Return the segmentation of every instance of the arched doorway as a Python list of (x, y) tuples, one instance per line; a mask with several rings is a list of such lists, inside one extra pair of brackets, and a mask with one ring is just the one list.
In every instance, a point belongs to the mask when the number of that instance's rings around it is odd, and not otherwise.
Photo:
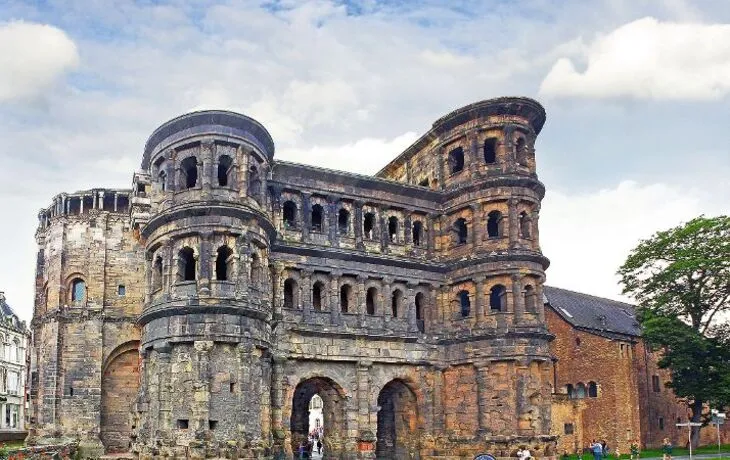
[(101, 419), (100, 436), (107, 453), (124, 452), (130, 451), (130, 435), (132, 430), (131, 411), (139, 386), (139, 365), (138, 342), (130, 342), (119, 347), (110, 354), (103, 369), (101, 395)]
[(395, 379), (386, 384), (380, 392), (377, 402), (379, 407), (377, 422), (377, 433), (376, 458), (385, 460), (396, 459), (420, 459), (419, 450), (418, 411), (416, 394), (401, 380)]
[[(297, 452), (300, 444), (307, 441), (310, 436), (319, 438), (323, 446), (323, 458), (337, 458), (338, 453), (344, 452), (347, 439), (346, 412), (346, 403), (344, 392), (340, 386), (330, 379), (322, 377), (315, 377), (300, 382), (294, 390), (290, 427), (291, 433), (291, 444), (293, 452)], [(319, 427), (316, 420), (320, 420)]]

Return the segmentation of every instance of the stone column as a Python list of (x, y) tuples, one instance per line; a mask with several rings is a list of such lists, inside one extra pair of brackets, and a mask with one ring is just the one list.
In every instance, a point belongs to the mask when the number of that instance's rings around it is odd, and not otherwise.
[(389, 244), (388, 223), (386, 218), (389, 207), (383, 207), (378, 210), (378, 218), (380, 234), (379, 235), (381, 250), (385, 253), (387, 253)]
[(357, 284), (356, 289), (356, 299), (357, 304), (355, 307), (357, 310), (359, 317), (360, 326), (365, 327), (366, 304), (366, 295), (365, 284), (367, 280), (367, 276), (363, 275), (358, 275), (356, 279)]
[(171, 286), (175, 283), (174, 274), (174, 266), (175, 262), (171, 240), (165, 240), (162, 244), (162, 252), (163, 264), (162, 287), (163, 295), (169, 296), (171, 292)]
[(308, 322), (311, 315), (312, 307), (312, 285), (311, 278), (314, 272), (310, 270), (303, 270), (301, 273), (301, 281), (299, 301), (302, 306), (303, 315), (305, 323)]
[(482, 227), (484, 223), (481, 217), (480, 208), (480, 204), (473, 204), (470, 206), (471, 212), (471, 222), (472, 230), (471, 241), (475, 248), (479, 246), (482, 236)]
[(475, 278), (475, 316), (477, 325), (482, 325), (488, 306), (485, 302), (485, 297), (484, 288), (486, 279), (483, 275)]
[(406, 212), (404, 220), (403, 231), (403, 240), (404, 244), (408, 245), (412, 243), (412, 220), (410, 212)]
[(339, 302), (340, 278), (343, 274), (340, 272), (332, 272), (330, 282), (330, 299), (329, 304), (331, 315), (332, 325), (339, 325), (340, 323), (341, 315)]
[(113, 196), (114, 198), (114, 212), (117, 212), (118, 210), (118, 193), (115, 192)]
[(258, 410), (252, 414), (253, 407), (252, 403), (257, 401), (255, 392), (250, 392), (254, 386), (252, 383), (252, 374), (254, 371), (251, 354), (253, 350), (253, 346), (248, 343), (240, 343), (236, 346), (238, 354), (238, 367), (235, 382), (232, 383), (237, 386), (236, 393), (237, 391), (236, 399), (238, 402), (238, 410), (237, 423), (242, 424), (244, 433), (248, 433), (252, 432), (250, 424), (254, 421), (251, 419), (258, 415)]
[(384, 277), (382, 283), (382, 288), (380, 294), (379, 305), (386, 324), (389, 322), (392, 317), (392, 311), (391, 306), (392, 298), (391, 300), (393, 277)]
[(358, 249), (364, 250), (363, 237), (363, 203), (359, 201), (355, 201), (353, 208), (353, 228), (355, 237), (356, 245)]
[(538, 202), (537, 208), (532, 213), (532, 226), (531, 228), (532, 248), (537, 251), (540, 251), (539, 236), (539, 227), (538, 223), (539, 219), (539, 211), (540, 205)]
[(281, 430), (283, 431), (283, 416), (284, 394), (283, 388), (284, 380), (284, 374), (286, 363), (286, 357), (280, 356), (274, 356), (273, 359), (271, 383), (272, 381), (271, 394), (272, 422), (272, 427), (274, 431)]
[(443, 372), (449, 368), (445, 365), (437, 364), (433, 366), (434, 377), (433, 381), (434, 383), (433, 393), (432, 418), (434, 425), (434, 435), (438, 437), (444, 435), (445, 431), (445, 418), (443, 402), (444, 383)]
[(310, 199), (311, 195), (307, 193), (301, 193), (302, 211), (302, 220), (301, 218), (302, 226), (301, 241), (305, 242), (309, 240), (309, 235), (311, 228), (312, 223), (311, 220), (311, 214), (312, 208)]
[[(372, 421), (377, 419), (377, 412), (373, 413), (373, 409), (370, 403), (370, 380), (369, 376), (372, 365), (372, 361), (358, 361), (356, 370), (357, 388), (357, 400), (358, 414), (357, 423), (359, 431), (359, 439), (363, 440), (368, 437), (367, 434), (374, 435), (377, 429)], [(371, 433), (364, 433), (368, 431)]]
[(442, 190), (445, 188), (445, 178), (446, 176), (444, 170), (444, 165), (445, 147), (439, 147), (437, 153), (436, 151), (437, 157), (437, 166), (436, 171), (439, 188)]
[(466, 139), (467, 143), (469, 160), (469, 164), (468, 168), (470, 172), (470, 176), (472, 179), (476, 179), (477, 173), (481, 164), (483, 164), (483, 161), (480, 161), (480, 157), (478, 149), (477, 133), (474, 131), (472, 131), (467, 134)]
[(196, 377), (192, 384), (193, 388), (193, 401), (191, 405), (191, 428), (196, 432), (204, 432), (208, 430), (209, 418), (210, 384), (208, 376), (209, 374), (210, 358), (209, 353), (213, 346), (213, 341), (195, 341), (193, 345), (195, 352), (195, 362), (197, 365)]
[(519, 242), (519, 221), (517, 209), (517, 199), (511, 197), (508, 201), (508, 225), (509, 247), (514, 248), (518, 246)]
[(488, 399), (492, 397), (488, 390), (487, 386), (489, 381), (489, 367), (488, 363), (475, 363), (475, 368), (477, 388), (477, 406), (478, 428), (478, 434), (483, 434), (489, 432), (489, 417), (488, 408), (489, 404)]
[(415, 302), (415, 288), (417, 287), (417, 283), (413, 282), (408, 282), (406, 295), (404, 301), (406, 310), (405, 313), (408, 325), (409, 332), (418, 332), (418, 329), (416, 321)]
[(283, 293), (283, 286), (285, 281), (284, 276), (284, 266), (281, 262), (274, 263), (274, 283), (272, 291), (273, 291), (273, 309), (275, 316), (281, 318), (283, 315), (282, 311), (284, 302)]
[(427, 247), (427, 257), (433, 257), (435, 250), (435, 238), (436, 230), (435, 232), (436, 224), (436, 215), (432, 214), (428, 214), (426, 221), (425, 229), (427, 233), (425, 236)]
[(198, 257), (198, 268), (199, 272), (198, 287), (199, 292), (204, 295), (210, 294), (210, 287), (212, 266), (213, 252), (211, 240), (212, 234), (208, 233), (200, 234), (200, 251)]
[(328, 231), (328, 242), (334, 247), (339, 247), (338, 228), (338, 212), (337, 208), (338, 198), (328, 194), (327, 199), (327, 204), (326, 215)]
[(172, 429), (172, 399), (170, 381), (170, 377), (171, 369), (170, 365), (172, 348), (167, 343), (157, 349), (158, 373), (158, 401), (157, 430), (164, 432)]
[(211, 166), (213, 154), (215, 147), (213, 140), (206, 140), (201, 143), (200, 153), (198, 161), (198, 174), (199, 184), (204, 191), (206, 195), (209, 193), (212, 186), (212, 170)]
[(521, 276), (518, 274), (514, 274), (511, 276), (512, 284), (512, 302), (513, 306), (514, 320), (516, 324), (521, 322), (525, 309), (524, 298), (522, 294), (521, 280)]
[(536, 310), (539, 322), (544, 325), (545, 323), (545, 318), (544, 296), (543, 284), (545, 280), (543, 276), (536, 284), (535, 287), (536, 292), (535, 293), (536, 297), (535, 302)]

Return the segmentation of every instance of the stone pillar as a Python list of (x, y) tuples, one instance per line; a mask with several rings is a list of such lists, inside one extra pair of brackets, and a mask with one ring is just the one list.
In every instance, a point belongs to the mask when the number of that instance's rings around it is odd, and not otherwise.
[(472, 229), (471, 242), (474, 246), (476, 248), (479, 244), (481, 240), (483, 221), (481, 217), (480, 208), (480, 204), (473, 204), (470, 206), (471, 212), (471, 217)]
[(535, 302), (536, 310), (538, 318), (540, 324), (545, 325), (545, 316), (544, 296), (543, 284), (545, 280), (543, 276), (536, 284), (535, 287), (536, 292), (535, 293), (536, 297)]
[(249, 425), (254, 421), (253, 418), (258, 415), (258, 411), (252, 411), (252, 406), (251, 401), (257, 401), (256, 395), (252, 398), (247, 397), (255, 386), (252, 382), (252, 373), (254, 372), (251, 354), (253, 350), (253, 346), (247, 343), (240, 343), (236, 346), (238, 354), (238, 367), (235, 381), (231, 381), (237, 388), (235, 391), (237, 392), (236, 399), (238, 402), (238, 410), (240, 413), (237, 418), (238, 423), (243, 425), (243, 433), (252, 433), (252, 427)]
[(537, 251), (540, 251), (539, 236), (539, 227), (538, 223), (539, 219), (539, 211), (540, 205), (538, 202), (537, 208), (532, 213), (532, 226), (531, 228), (532, 248)]
[(363, 203), (359, 201), (355, 201), (353, 208), (353, 228), (355, 237), (356, 247), (359, 249), (364, 250), (363, 237)]
[(435, 238), (436, 230), (435, 232), (436, 222), (436, 214), (429, 214), (426, 220), (425, 231), (427, 232), (425, 236), (427, 247), (427, 255), (429, 258), (433, 256), (435, 251)]
[(198, 286), (199, 292), (205, 295), (210, 294), (210, 286), (212, 271), (212, 261), (214, 257), (213, 252), (211, 239), (213, 234), (205, 233), (200, 235), (200, 249), (198, 267), (199, 273)]
[(412, 220), (410, 212), (406, 212), (404, 220), (403, 231), (403, 243), (407, 245), (412, 244)]
[(165, 240), (162, 244), (161, 250), (163, 261), (163, 266), (162, 287), (163, 295), (169, 296), (171, 292), (171, 287), (175, 282), (174, 275), (174, 269), (175, 259), (171, 240)]
[(105, 195), (103, 191), (100, 191), (98, 195), (98, 209), (103, 210), (104, 208), (104, 195)]
[(302, 306), (304, 321), (308, 322), (312, 309), (312, 285), (311, 278), (314, 272), (310, 270), (303, 270), (301, 273), (301, 282), (299, 299), (298, 299)]
[(478, 149), (477, 133), (475, 131), (471, 131), (467, 134), (466, 138), (469, 161), (468, 169), (470, 172), (470, 176), (472, 179), (476, 179), (477, 173), (481, 164), (483, 164), (483, 161), (480, 161), (480, 157)]
[(79, 214), (83, 214), (84, 210), (84, 197), (82, 194), (79, 198), (80, 202)]
[(341, 316), (339, 300), (340, 288), (340, 277), (342, 276), (342, 272), (331, 272), (330, 289), (330, 299), (329, 303), (331, 315), (332, 325), (339, 325), (340, 323)]
[(283, 416), (284, 394), (283, 388), (284, 380), (284, 374), (286, 363), (286, 358), (281, 356), (274, 356), (273, 361), (271, 383), (272, 381), (271, 394), (272, 422), (272, 427), (274, 431), (283, 431)]
[(514, 248), (518, 246), (519, 242), (519, 221), (517, 209), (517, 199), (511, 197), (508, 201), (508, 225), (509, 247)]
[(444, 382), (443, 373), (449, 366), (437, 364), (433, 366), (434, 377), (433, 380), (434, 384), (433, 393), (432, 418), (434, 425), (434, 435), (438, 437), (440, 436), (444, 436), (445, 430), (445, 416), (443, 402)]
[(378, 218), (380, 234), (379, 235), (381, 250), (385, 253), (387, 253), (389, 244), (388, 225), (387, 219), (386, 219), (389, 208), (387, 207), (383, 207), (378, 210)]
[(415, 288), (417, 287), (417, 283), (413, 282), (407, 282), (407, 290), (404, 301), (405, 305), (406, 311), (405, 313), (408, 325), (408, 330), (411, 332), (418, 332), (418, 329), (416, 321), (415, 300)]
[(284, 265), (279, 262), (274, 264), (273, 295), (273, 310), (275, 315), (280, 318), (283, 314), (282, 312), (284, 300), (283, 293), (283, 286), (285, 281), (284, 276)]
[(193, 390), (193, 401), (191, 405), (191, 428), (196, 432), (202, 433), (208, 430), (209, 419), (210, 383), (209, 381), (210, 351), (213, 347), (213, 341), (195, 341), (193, 345), (195, 352), (195, 361), (197, 365), (197, 374), (195, 379), (192, 384)]
[(364, 441), (372, 438), (375, 434), (377, 430), (375, 421), (377, 420), (377, 409), (371, 406), (370, 397), (370, 373), (372, 365), (372, 361), (358, 361), (356, 371), (357, 395), (357, 403), (358, 413), (357, 422), (359, 433), (359, 440)]
[(171, 354), (172, 349), (169, 344), (165, 344), (156, 350), (158, 354), (157, 358), (158, 364), (158, 402), (157, 429), (164, 433), (172, 429), (172, 399), (170, 381), (171, 366), (170, 368)]
[(337, 208), (338, 198), (328, 194), (327, 199), (326, 220), (328, 225), (328, 242), (334, 247), (339, 246), (338, 229), (338, 210)]
[(445, 147), (439, 147), (437, 153), (436, 151), (437, 157), (437, 166), (436, 171), (439, 188), (444, 191), (445, 185), (445, 179), (446, 175), (445, 174), (444, 167)]
[(514, 323), (520, 323), (524, 314), (525, 308), (524, 298), (522, 294), (521, 279), (521, 275), (517, 274), (513, 274), (511, 277), (512, 283), (512, 301), (514, 317)]
[(312, 213), (311, 199), (311, 195), (307, 193), (302, 193), (301, 197), (302, 207), (302, 220), (301, 218), (302, 226), (301, 241), (305, 242), (309, 240), (309, 234), (311, 229), (312, 221), (311, 223)]
[(392, 317), (392, 311), (391, 306), (392, 298), (391, 300), (393, 277), (384, 277), (382, 283), (382, 288), (380, 294), (379, 305), (381, 309), (384, 320), (386, 324), (389, 322)]
[(113, 196), (114, 198), (114, 212), (117, 212), (118, 210), (118, 193), (115, 192)]
[(248, 189), (248, 176), (249, 156), (243, 147), (239, 146), (235, 154), (237, 158), (236, 162), (238, 165), (240, 173), (237, 177), (239, 196), (246, 196)]
[(488, 306), (485, 302), (485, 297), (484, 288), (486, 279), (483, 275), (475, 278), (475, 314), (476, 322), (479, 326), (483, 323), (486, 313)]
[(67, 197), (66, 193), (61, 196), (62, 206), (62, 214), (67, 215), (69, 214), (69, 206), (70, 202), (67, 198)]
[(488, 363), (475, 363), (475, 368), (477, 388), (477, 405), (478, 427), (478, 433), (483, 434), (489, 431), (489, 416), (488, 409), (489, 403), (488, 399), (492, 397), (487, 388), (489, 377), (489, 368)]
[(357, 284), (356, 289), (356, 299), (357, 304), (356, 306), (359, 317), (360, 326), (365, 327), (366, 304), (366, 295), (365, 284), (367, 280), (367, 276), (363, 275), (358, 275), (356, 279)]

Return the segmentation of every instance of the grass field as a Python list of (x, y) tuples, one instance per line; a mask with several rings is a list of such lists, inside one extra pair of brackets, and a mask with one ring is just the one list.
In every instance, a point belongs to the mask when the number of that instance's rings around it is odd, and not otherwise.
[[(661, 448), (655, 449), (647, 449), (640, 452), (640, 458), (653, 458), (662, 457), (663, 453)], [(718, 453), (717, 445), (713, 446), (703, 446), (693, 450), (693, 454), (714, 454)], [(672, 456), (685, 456), (689, 454), (688, 449), (681, 447), (675, 447), (672, 452)], [(727, 454), (728, 459), (730, 456), (730, 444), (721, 445), (721, 454)], [(577, 454), (567, 455), (562, 457), (563, 460), (576, 460), (580, 458)], [(611, 452), (610, 455), (605, 458), (605, 460), (616, 460), (615, 452)], [(593, 460), (593, 456), (589, 454), (584, 454), (581, 460)], [(629, 453), (621, 453), (620, 460), (631, 458), (630, 457)]]

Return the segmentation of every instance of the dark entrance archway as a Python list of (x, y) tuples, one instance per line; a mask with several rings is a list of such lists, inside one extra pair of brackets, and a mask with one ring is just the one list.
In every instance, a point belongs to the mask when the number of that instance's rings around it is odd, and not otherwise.
[(310, 402), (316, 394), (322, 399), (323, 458), (338, 458), (340, 453), (344, 453), (347, 439), (346, 412), (346, 401), (344, 392), (338, 384), (329, 378), (321, 377), (315, 377), (303, 381), (298, 384), (294, 391), (290, 424), (292, 450), (296, 453), (301, 442), (307, 440), (309, 434), (313, 432), (315, 427), (310, 425)]
[(381, 391), (377, 401), (379, 408), (377, 420), (377, 433), (376, 458), (385, 460), (406, 459), (420, 459), (417, 396), (402, 380), (396, 379), (386, 384)]

